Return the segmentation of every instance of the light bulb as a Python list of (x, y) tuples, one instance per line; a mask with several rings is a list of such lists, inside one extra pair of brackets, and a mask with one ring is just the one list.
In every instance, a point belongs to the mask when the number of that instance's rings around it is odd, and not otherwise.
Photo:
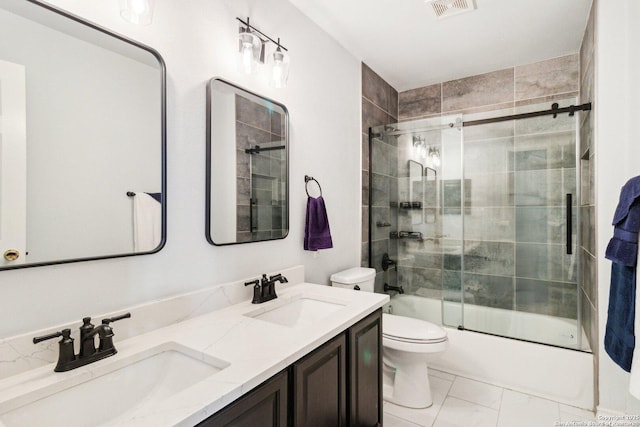
[(275, 61), (274, 59), (273, 74), (273, 81), (276, 88), (281, 88), (282, 83), (283, 69), (283, 65), (282, 60), (280, 60), (276, 59)]
[(154, 5), (154, 0), (120, 0), (120, 11), (122, 18), (131, 23), (142, 25), (149, 25), (152, 20)]
[(434, 149), (430, 154), (430, 158), (431, 162), (434, 167), (438, 167), (440, 164), (440, 160), (438, 151)]
[(279, 46), (278, 49), (274, 52), (273, 57), (272, 74), (271, 81), (271, 85), (276, 88), (282, 88), (286, 86), (288, 75), (288, 68), (289, 62), (288, 55), (281, 51)]
[(143, 0), (132, 0), (131, 7), (133, 14), (137, 15), (141, 15), (145, 13), (148, 9), (148, 5), (147, 1)]
[(253, 61), (254, 63), (253, 54), (253, 45), (245, 41), (242, 46), (242, 59), (243, 69), (246, 74), (251, 74), (253, 70)]

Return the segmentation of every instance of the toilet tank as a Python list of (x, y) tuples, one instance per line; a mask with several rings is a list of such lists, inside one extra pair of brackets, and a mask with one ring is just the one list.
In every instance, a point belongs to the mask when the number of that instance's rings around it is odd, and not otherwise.
[(376, 270), (372, 268), (356, 267), (333, 274), (330, 278), (332, 286), (343, 288), (360, 290), (368, 292), (374, 292), (374, 285), (376, 273)]

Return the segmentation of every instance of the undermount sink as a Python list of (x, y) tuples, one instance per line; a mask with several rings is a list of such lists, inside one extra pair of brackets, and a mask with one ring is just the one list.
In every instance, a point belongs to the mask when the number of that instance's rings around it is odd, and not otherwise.
[(308, 326), (337, 311), (344, 307), (346, 303), (341, 301), (311, 296), (300, 295), (290, 299), (279, 301), (278, 300), (268, 303), (264, 303), (269, 305), (245, 314), (245, 316), (289, 327)]
[(96, 369), (98, 376), (63, 390), (50, 390), (49, 394), (15, 409), (0, 414), (0, 426), (12, 427), (17, 426), (33, 426), (42, 425), (45, 419), (47, 425), (82, 426), (96, 425), (113, 426), (149, 411), (161, 401), (176, 394), (226, 368), (230, 363), (213, 358), (201, 359), (202, 354), (176, 344), (170, 343), (146, 351), (144, 355), (136, 354), (128, 356), (127, 360), (114, 363), (114, 369), (101, 375), (100, 369)]

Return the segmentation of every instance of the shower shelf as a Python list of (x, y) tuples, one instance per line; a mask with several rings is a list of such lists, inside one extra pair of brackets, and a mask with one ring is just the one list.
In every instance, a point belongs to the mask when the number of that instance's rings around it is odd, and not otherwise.
[(407, 201), (405, 202), (390, 202), (390, 207), (394, 208), (407, 209), (421, 209), (422, 207), (422, 202), (411, 202)]
[(423, 241), (423, 235), (421, 232), (403, 231), (395, 232), (397, 231), (393, 231), (389, 233), (389, 238), (392, 239), (409, 239), (414, 240)]

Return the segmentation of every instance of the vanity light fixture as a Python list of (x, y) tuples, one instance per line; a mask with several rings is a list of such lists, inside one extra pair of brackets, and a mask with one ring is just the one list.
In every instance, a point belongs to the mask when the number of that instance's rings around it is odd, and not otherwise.
[(265, 34), (249, 23), (249, 18), (245, 21), (239, 18), (236, 18), (241, 24), (238, 37), (241, 68), (246, 74), (250, 74), (256, 69), (258, 64), (265, 64), (265, 55), (266, 45), (270, 42), (276, 46), (274, 53), (269, 56), (272, 68), (271, 73), (270, 86), (277, 88), (281, 88), (285, 87), (288, 79), (289, 67), (289, 58), (288, 51), (280, 42), (280, 37), (277, 41)]
[(143, 25), (147, 25), (151, 24), (155, 4), (155, 0), (120, 0), (120, 14), (123, 19), (134, 24)]

